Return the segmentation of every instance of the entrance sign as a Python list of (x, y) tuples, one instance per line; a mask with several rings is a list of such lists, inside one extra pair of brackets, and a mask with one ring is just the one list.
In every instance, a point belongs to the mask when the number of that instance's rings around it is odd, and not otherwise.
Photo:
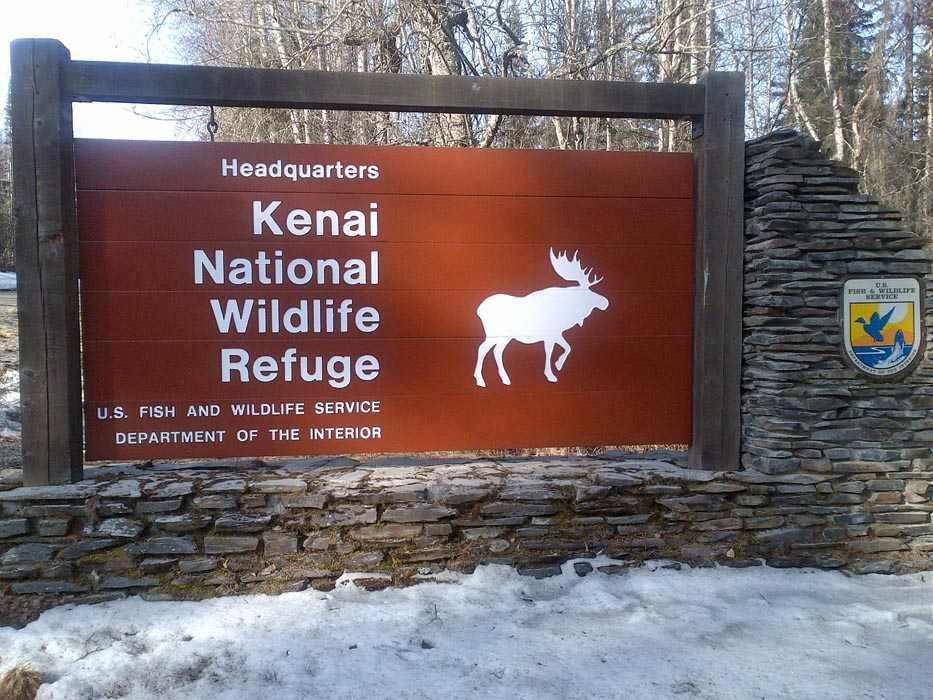
[(76, 142), (87, 453), (89, 459), (140, 459), (466, 449), (569, 445), (684, 443), (690, 439), (693, 276), (693, 164), (689, 154), (577, 152), (81, 141)]
[[(74, 482), (83, 478), (84, 455), (99, 454), (90, 438), (85, 443), (84, 405), (111, 392), (107, 386), (94, 398), (82, 372), (80, 288), (84, 290), (87, 266), (79, 270), (79, 243), (75, 183), (75, 145), (72, 127), (72, 103), (89, 101), (147, 104), (405, 112), (689, 120), (692, 125), (694, 186), (693, 223), (692, 409), (688, 463), (693, 468), (721, 470), (739, 468), (741, 425), (740, 399), (742, 351), (744, 145), (744, 73), (711, 71), (692, 84), (498, 78), (478, 76), (409, 75), (79, 61), (72, 60), (66, 47), (56, 40), (24, 38), (11, 44), (11, 86), (12, 176), (17, 265), (24, 480), (27, 485)], [(312, 182), (336, 180), (358, 184), (386, 182), (362, 161), (291, 161), (260, 146), (258, 151), (229, 156), (237, 158), (236, 178), (245, 182), (266, 182), (255, 189), (245, 186), (225, 192), (232, 196), (238, 193), (250, 207), (249, 192), (263, 192), (258, 216), (274, 237), (273, 220), (285, 238), (297, 239), (304, 227), (317, 225), (314, 203), (285, 201), (296, 194), (344, 194), (348, 200), (335, 215), (346, 244), (341, 258), (299, 253), (293, 244), (272, 247), (263, 258), (256, 244), (230, 242), (219, 259), (215, 248), (205, 247), (199, 262), (211, 285), (218, 274), (232, 287), (234, 278), (262, 284), (263, 275), (286, 275), (276, 309), (269, 298), (255, 294), (242, 300), (242, 311), (222, 306), (219, 313), (244, 313), (251, 299), (250, 314), (267, 315), (267, 325), (303, 300), (285, 298), (293, 289), (290, 274), (337, 274), (339, 283), (349, 287), (361, 280), (375, 280), (372, 260), (356, 253), (371, 253), (377, 237), (351, 237), (351, 233), (374, 231), (370, 219), (373, 190), (296, 190)], [(505, 253), (479, 269), (485, 289), (461, 289), (477, 295), (471, 301), (477, 327), (466, 361), (467, 388), (480, 390), (474, 373), (478, 346), (486, 338), (475, 310), (485, 297), (500, 294), (522, 297), (553, 284), (552, 273), (536, 267), (547, 263), (550, 246), (542, 248), (510, 261)], [(586, 348), (576, 340), (629, 316), (614, 300), (610, 282), (615, 264), (598, 245), (563, 246), (555, 239), (553, 246), (557, 253), (574, 251), (607, 279), (596, 288), (609, 304), (563, 335), (574, 352), (571, 360), (560, 347), (562, 368), (550, 368), (559, 381), (547, 384), (563, 391), (571, 385), (571, 372), (585, 372), (595, 391), (605, 391), (611, 382), (593, 380), (594, 367), (583, 360)], [(326, 329), (330, 312), (352, 324), (346, 340), (392, 327), (380, 316), (378, 330), (366, 331), (376, 320), (362, 306), (378, 310), (373, 301), (357, 300), (334, 287), (332, 296), (303, 298), (309, 308), (300, 315), (315, 314)], [(251, 388), (275, 369), (275, 381), (282, 381), (286, 366), (300, 369), (297, 345), (294, 358), (282, 352), (276, 361), (271, 348), (249, 346), (245, 343), (227, 346), (230, 372), (250, 371), (256, 379)], [(319, 355), (330, 380), (351, 366), (358, 385), (374, 386), (385, 377), (381, 360), (378, 379), (363, 379), (376, 370), (369, 359), (357, 356), (328, 366), (329, 359), (344, 351), (325, 338), (309, 357), (314, 375)], [(520, 377), (515, 368), (529, 365), (516, 355), (539, 345), (516, 343), (507, 347), (512, 396), (532, 378)], [(174, 374), (203, 382), (202, 368), (187, 366), (185, 352), (193, 352), (198, 342), (176, 345)], [(143, 241), (123, 241), (123, 246), (136, 245), (140, 282), (150, 278), (168, 259), (152, 259), (149, 267), (138, 263), (151, 251)], [(597, 193), (603, 174), (583, 168), (573, 178), (587, 187), (587, 196), (617, 196), (614, 192)], [(416, 255), (398, 266), (427, 280), (439, 273)], [(445, 228), (461, 214), (452, 201), (433, 200), (446, 216)], [(184, 173), (177, 169), (156, 193), (184, 187)], [(131, 337), (135, 340), (146, 326), (150, 308), (140, 309)], [(439, 295), (430, 322), (452, 320)], [(114, 173), (141, 175), (133, 162), (123, 162)], [(557, 207), (546, 214), (570, 221), (576, 213)], [(226, 190), (209, 188), (188, 198), (206, 200)], [(180, 289), (160, 293), (191, 300), (191, 291)], [(425, 289), (382, 289), (380, 293), (423, 293)], [(185, 324), (163, 315), (159, 321), (182, 329)], [(327, 306), (327, 298), (338, 304), (352, 298), (354, 307)], [(467, 211), (463, 222), (477, 221), (476, 211)], [(172, 163), (166, 161), (159, 170), (168, 178)], [(201, 222), (206, 223), (213, 214), (201, 207)], [(610, 379), (629, 368), (615, 364)], [(635, 399), (627, 403), (631, 411), (643, 409)], [(196, 210), (192, 207), (175, 216), (182, 220)], [(423, 170), (434, 178), (444, 167)], [(506, 386), (486, 384), (490, 394)], [(379, 267), (380, 280), (393, 271)], [(147, 349), (146, 341), (136, 340), (136, 349)], [(670, 288), (667, 284), (651, 291), (661, 294)], [(407, 175), (418, 177), (421, 162)], [(186, 193), (178, 189), (175, 200), (185, 200)], [(492, 217), (483, 217), (479, 225), (486, 228)], [(226, 292), (217, 303), (237, 297)], [(666, 327), (675, 327), (678, 319), (668, 318)], [(358, 289), (376, 292), (376, 283)], [(650, 177), (650, 166), (638, 171)], [(554, 415), (551, 424), (558, 425), (561, 416)], [(407, 323), (425, 321), (415, 315)], [(404, 196), (385, 189), (382, 194)], [(228, 319), (239, 334), (235, 318)], [(656, 374), (654, 382), (668, 381)], [(84, 369), (94, 371), (92, 360)], [(172, 235), (170, 226), (161, 235)], [(209, 307), (208, 322), (215, 310)], [(482, 173), (469, 174), (482, 180)], [(98, 341), (103, 351), (107, 341)]]
[(850, 279), (845, 282), (843, 296), (843, 333), (845, 353), (853, 365), (864, 374), (875, 377), (892, 378), (911, 369), (923, 346), (923, 295), (921, 283), (916, 277), (889, 278)]

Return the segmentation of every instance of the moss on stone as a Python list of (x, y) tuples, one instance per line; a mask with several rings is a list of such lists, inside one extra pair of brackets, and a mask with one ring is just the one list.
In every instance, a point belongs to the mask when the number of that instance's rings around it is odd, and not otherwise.
[(125, 547), (121, 546), (113, 549), (100, 550), (86, 555), (77, 560), (78, 567), (88, 566), (92, 566), (96, 564), (103, 564), (108, 562), (120, 560), (133, 561), (133, 557), (127, 553)]

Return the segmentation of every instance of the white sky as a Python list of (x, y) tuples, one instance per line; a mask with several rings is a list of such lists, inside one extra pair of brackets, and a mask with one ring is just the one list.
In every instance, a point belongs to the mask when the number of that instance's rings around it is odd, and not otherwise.
[[(5, 109), (10, 74), (9, 45), (14, 38), (49, 37), (59, 39), (70, 51), (74, 60), (133, 61), (145, 62), (150, 11), (146, 3), (135, 0), (0, 0), (0, 115)], [(134, 113), (131, 105), (99, 104), (74, 104), (74, 130), (76, 136), (90, 138), (151, 139), (191, 139), (184, 130), (176, 130), (176, 122), (149, 119)], [(172, 45), (170, 35), (164, 31), (149, 44), (151, 62), (172, 63), (181, 62)], [(165, 116), (164, 109), (141, 105), (140, 110), (149, 114)]]

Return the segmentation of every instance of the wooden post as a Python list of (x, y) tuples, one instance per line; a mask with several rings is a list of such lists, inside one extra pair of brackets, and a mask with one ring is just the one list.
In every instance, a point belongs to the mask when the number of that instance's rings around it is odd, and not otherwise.
[(701, 80), (706, 86), (704, 120), (694, 122), (695, 182), (695, 248), (693, 437), (689, 455), (690, 467), (704, 469), (736, 469), (740, 467), (741, 422), (740, 401), (742, 338), (744, 203), (744, 75), (740, 72), (711, 72)]
[(13, 191), (18, 301), (24, 480), (27, 485), (68, 483), (83, 478), (83, 451), (78, 284), (78, 245), (75, 202), (71, 98), (64, 85), (70, 57), (68, 50), (58, 41), (47, 39), (23, 39), (12, 42), (11, 53)]

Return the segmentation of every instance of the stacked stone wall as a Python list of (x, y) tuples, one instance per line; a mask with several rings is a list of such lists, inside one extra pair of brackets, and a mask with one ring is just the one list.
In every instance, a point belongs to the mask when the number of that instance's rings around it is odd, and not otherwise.
[[(345, 458), (312, 466), (271, 465), (250, 471), (193, 468), (163, 472), (130, 468), (88, 470), (91, 479), (69, 486), (23, 487), (8, 483), (0, 495), (0, 616), (16, 608), (9, 600), (31, 596), (39, 607), (63, 601), (92, 602), (139, 592), (149, 599), (196, 598), (236, 593), (294, 591), (310, 586), (327, 590), (344, 572), (370, 572), (367, 586), (404, 585), (447, 570), (468, 571), (482, 563), (508, 564), (533, 577), (555, 574), (562, 562), (605, 554), (617, 560), (603, 572), (616, 573), (651, 558), (696, 564), (846, 567), (854, 571), (910, 571), (930, 566), (926, 547), (906, 545), (902, 529), (920, 525), (858, 506), (866, 492), (852, 488), (853, 479), (830, 473), (767, 474), (752, 469), (727, 473), (684, 469), (678, 462), (609, 455), (599, 458), (457, 462), (349, 463)], [(876, 522), (898, 530), (875, 538)], [(582, 575), (593, 569), (583, 560), (576, 567)]]
[(855, 174), (823, 157), (814, 141), (786, 130), (747, 144), (742, 471), (716, 472), (684, 469), (684, 456), (607, 454), (591, 458), (355, 461), (344, 458), (272, 463), (247, 469), (224, 465), (91, 468), (85, 481), (69, 486), (21, 487), (19, 473), (0, 474), (0, 624), (17, 620), (24, 599), (32, 611), (63, 601), (96, 601), (136, 593), (155, 599), (331, 588), (344, 572), (369, 572), (362, 584), (371, 587), (417, 582), (447, 569), (467, 571), (484, 562), (509, 564), (530, 575), (545, 577), (571, 558), (581, 576), (593, 570), (586, 560), (603, 553), (617, 560), (602, 573), (617, 573), (644, 560), (662, 558), (694, 564), (808, 566), (888, 573), (930, 569), (933, 546), (933, 359), (928, 353), (912, 375), (895, 382), (876, 382), (857, 375), (843, 360), (838, 312), (843, 280), (850, 275), (928, 275), (929, 261), (921, 239), (904, 229), (897, 214), (858, 192)]
[[(743, 466), (769, 474), (831, 474), (836, 492), (826, 505), (829, 522), (814, 532), (800, 534), (817, 544), (846, 539), (851, 547), (879, 551), (925, 551), (933, 545), (933, 500), (933, 361), (927, 341), (921, 360), (912, 373), (892, 381), (870, 378), (855, 371), (843, 357), (840, 315), (842, 288), (846, 277), (915, 276), (928, 281), (931, 258), (922, 238), (906, 229), (899, 213), (858, 191), (858, 173), (829, 160), (811, 139), (788, 129), (747, 144), (743, 399)], [(927, 326), (930, 320), (932, 284), (927, 283)]]
[(839, 313), (843, 282), (847, 277), (910, 276), (927, 277), (931, 268), (924, 240), (905, 228), (899, 213), (858, 192), (858, 173), (825, 158), (816, 142), (793, 131), (781, 131), (747, 145), (743, 405), (743, 466), (770, 473), (813, 472), (857, 475), (924, 472), (933, 466), (933, 359), (927, 351), (915, 372), (895, 381), (873, 379), (858, 373), (844, 361)]

